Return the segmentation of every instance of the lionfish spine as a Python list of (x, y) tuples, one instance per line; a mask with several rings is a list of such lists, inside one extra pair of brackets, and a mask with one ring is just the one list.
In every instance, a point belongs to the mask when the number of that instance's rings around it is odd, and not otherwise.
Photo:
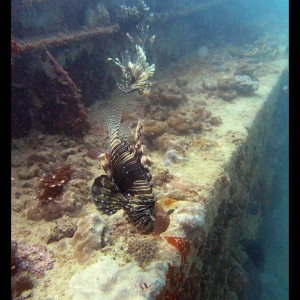
[(136, 129), (135, 134), (134, 141), (134, 145), (135, 153), (141, 153), (141, 142), (140, 140), (141, 136), (142, 124), (143, 120), (141, 119), (139, 119)]

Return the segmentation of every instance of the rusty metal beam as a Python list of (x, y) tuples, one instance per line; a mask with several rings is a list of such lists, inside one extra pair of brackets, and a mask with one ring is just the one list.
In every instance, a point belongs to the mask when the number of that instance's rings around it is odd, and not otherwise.
[(44, 49), (51, 46), (59, 46), (67, 44), (71, 42), (77, 42), (87, 38), (96, 37), (112, 34), (118, 32), (120, 28), (118, 24), (114, 24), (109, 26), (101, 26), (91, 28), (84, 30), (68, 33), (60, 33), (54, 36), (50, 37), (37, 39), (18, 41), (17, 45), (19, 46), (20, 52), (27, 52)]

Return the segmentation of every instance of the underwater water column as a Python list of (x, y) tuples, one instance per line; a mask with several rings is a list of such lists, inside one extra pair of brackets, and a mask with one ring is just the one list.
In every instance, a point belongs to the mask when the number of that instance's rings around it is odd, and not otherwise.
[(288, 287), (289, 275), (288, 277), (289, 267), (288, 263), (289, 255), (289, 232), (288, 228), (289, 218), (289, 166), (288, 161), (289, 157), (288, 116), (289, 103), (288, 92), (288, 75), (285, 74), (282, 81), (282, 91), (278, 98), (275, 109), (272, 127), (272, 132), (267, 145), (265, 161), (266, 169), (273, 168), (272, 184), (269, 196), (269, 203), (265, 212), (262, 216), (262, 221), (258, 233), (258, 243), (261, 247), (262, 251), (261, 255), (263, 261), (260, 272), (261, 294), (261, 299), (265, 300), (270, 299), (288, 299), (289, 293)]

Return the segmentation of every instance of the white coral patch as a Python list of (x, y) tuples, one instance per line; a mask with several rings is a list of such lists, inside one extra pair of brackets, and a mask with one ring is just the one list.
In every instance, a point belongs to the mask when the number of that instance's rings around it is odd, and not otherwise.
[(73, 300), (95, 300), (104, 299), (108, 300), (113, 299), (132, 300), (155, 299), (165, 285), (165, 275), (168, 269), (168, 265), (157, 262), (153, 263), (143, 270), (136, 264), (128, 264), (124, 265), (111, 257), (105, 257), (104, 260), (96, 263), (79, 272), (72, 277), (69, 283), (70, 292)]

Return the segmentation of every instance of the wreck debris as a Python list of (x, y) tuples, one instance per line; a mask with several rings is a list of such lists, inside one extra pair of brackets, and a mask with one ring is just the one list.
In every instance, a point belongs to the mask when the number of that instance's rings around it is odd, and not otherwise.
[(41, 106), (38, 110), (39, 114), (38, 115), (45, 131), (52, 134), (59, 133), (63, 133), (80, 136), (89, 130), (90, 125), (87, 119), (86, 111), (81, 102), (81, 93), (74, 82), (69, 75), (50, 53), (47, 49), (40, 62), (40, 70), (38, 70), (34, 73), (33, 78), (32, 93), (41, 104)]
[(60, 33), (59, 36), (55, 36), (44, 38), (33, 40), (28, 40), (20, 41), (17, 45), (21, 52), (27, 52), (44, 49), (46, 47), (57, 46), (61, 46), (66, 45), (72, 42), (78, 42), (83, 40), (101, 36), (114, 33), (119, 31), (119, 24), (113, 24), (108, 26), (99, 26), (91, 28), (87, 30), (76, 31), (71, 33)]
[(80, 98), (80, 92), (76, 85), (70, 77), (68, 73), (63, 68), (54, 58), (49, 52), (50, 51), (46, 50), (46, 54), (48, 59), (47, 61), (51, 64), (58, 78), (61, 79), (63, 84), (65, 84), (64, 81), (65, 80), (72, 90), (75, 98)]

